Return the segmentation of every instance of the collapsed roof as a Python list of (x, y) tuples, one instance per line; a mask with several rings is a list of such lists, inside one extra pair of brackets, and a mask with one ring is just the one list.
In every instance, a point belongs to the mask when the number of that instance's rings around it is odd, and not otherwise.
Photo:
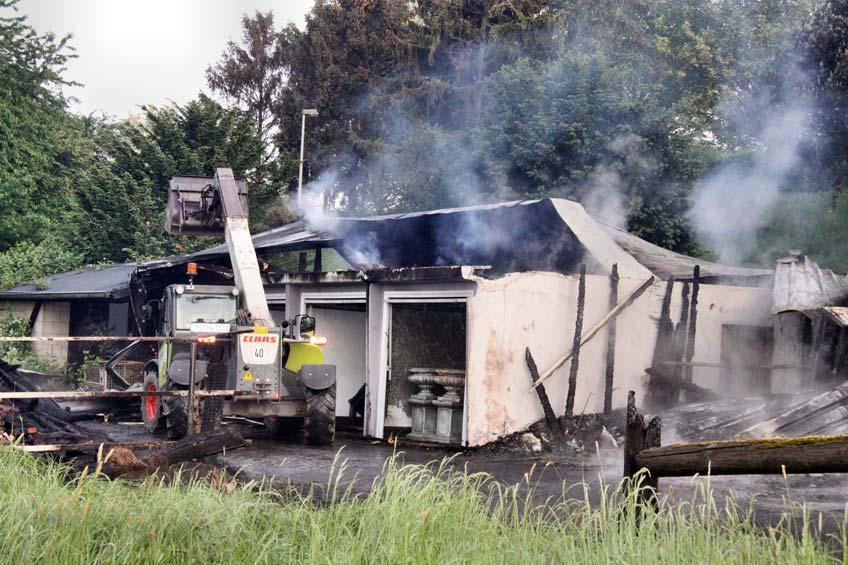
[[(608, 274), (616, 263), (621, 276), (644, 279), (651, 275), (666, 279), (691, 279), (694, 266), (700, 264), (703, 281), (755, 285), (767, 281), (774, 273), (770, 270), (728, 266), (700, 260), (666, 250), (591, 217), (580, 204), (568, 200), (547, 198), (411, 213), (352, 218), (321, 217), (309, 222), (299, 221), (255, 235), (253, 241), (258, 254), (326, 247), (336, 248), (357, 269), (436, 267), (462, 265), (488, 265), (493, 273), (519, 272), (535, 270), (575, 273), (583, 262), (591, 272)], [(35, 299), (114, 298), (127, 291), (131, 274), (137, 269), (150, 273), (174, 267), (190, 261), (227, 261), (228, 253), (225, 244), (196, 253), (141, 263), (120, 265), (106, 269), (90, 269), (48, 277), (44, 288), (26, 284), (0, 293), (0, 299)]]

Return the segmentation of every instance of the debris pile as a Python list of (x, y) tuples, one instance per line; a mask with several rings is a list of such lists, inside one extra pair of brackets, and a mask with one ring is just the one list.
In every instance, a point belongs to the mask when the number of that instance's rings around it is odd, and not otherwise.
[[(195, 434), (174, 442), (154, 438), (141, 442), (115, 442), (109, 433), (109, 426), (84, 424), (83, 420), (103, 420), (105, 416), (124, 416), (130, 414), (137, 420), (139, 398), (96, 398), (60, 403), (53, 399), (39, 398), (35, 399), (17, 399), (0, 401), (0, 420), (3, 426), (0, 441), (34, 453), (53, 454), (68, 462), (78, 471), (96, 468), (108, 477), (138, 478), (166, 470), (169, 466), (244, 446), (249, 443), (234, 426)], [(0, 360), (0, 392), (41, 392), (45, 375), (23, 370)]]
[(662, 413), (667, 432), (675, 432), (681, 440), (703, 441), (741, 437), (796, 437), (806, 435), (827, 435), (848, 434), (848, 382), (826, 392), (809, 392), (792, 395), (771, 395), (759, 397), (714, 400), (682, 405)]
[[(22, 400), (5, 400), (0, 403), (0, 420), (3, 424), (3, 430), (8, 438), (23, 438), (24, 443), (33, 445), (93, 443), (108, 441), (105, 434), (82, 428), (74, 423), (81, 420), (101, 417), (102, 412), (93, 410), (72, 411), (64, 408), (52, 399), (26, 399)], [(36, 392), (43, 390), (37, 381), (38, 373), (21, 370), (0, 360), (0, 391), (9, 392), (13, 391)]]

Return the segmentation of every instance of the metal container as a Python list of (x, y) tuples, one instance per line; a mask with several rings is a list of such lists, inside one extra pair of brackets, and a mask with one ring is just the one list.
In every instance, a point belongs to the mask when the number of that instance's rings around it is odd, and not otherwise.
[[(171, 179), (168, 190), (168, 198), (166, 212), (165, 231), (170, 235), (190, 234), (195, 235), (210, 235), (223, 233), (224, 223), (214, 187), (215, 178), (211, 177), (187, 176), (179, 176)], [(246, 216), (248, 208), (248, 188), (246, 183), (242, 181), (236, 181), (240, 202)]]

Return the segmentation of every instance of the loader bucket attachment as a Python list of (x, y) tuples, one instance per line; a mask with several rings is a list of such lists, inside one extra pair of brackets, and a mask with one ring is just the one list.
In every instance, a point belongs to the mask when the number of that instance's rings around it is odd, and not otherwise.
[[(170, 235), (216, 235), (224, 232), (224, 223), (219, 194), (215, 187), (215, 181), (213, 177), (180, 176), (172, 178), (169, 184), (166, 212), (165, 231)], [(246, 216), (248, 203), (248, 186), (242, 181), (236, 181), (239, 198), (243, 210)]]

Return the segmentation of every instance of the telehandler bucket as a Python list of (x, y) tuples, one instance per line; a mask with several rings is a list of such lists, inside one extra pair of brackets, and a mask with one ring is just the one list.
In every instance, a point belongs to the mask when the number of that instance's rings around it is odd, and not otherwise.
[[(169, 184), (165, 226), (165, 231), (170, 235), (216, 235), (224, 232), (224, 223), (218, 194), (214, 187), (215, 179), (211, 177), (185, 176), (178, 176), (172, 178)], [(236, 181), (239, 198), (243, 210), (246, 217), (248, 208), (248, 185), (242, 181)]]

